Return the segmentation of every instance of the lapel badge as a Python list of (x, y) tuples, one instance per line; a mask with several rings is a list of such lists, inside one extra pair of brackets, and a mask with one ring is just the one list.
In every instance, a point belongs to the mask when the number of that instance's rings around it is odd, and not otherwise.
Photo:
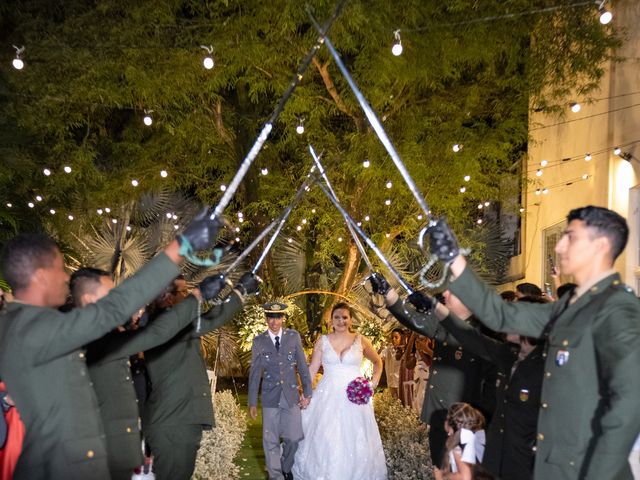
[(292, 355), (294, 354), (288, 354), (287, 357), (288, 361), (291, 361), (289, 362), (293, 361), (294, 356)]
[(556, 355), (556, 357), (555, 362), (557, 366), (561, 367), (565, 365), (568, 362), (570, 354), (568, 350), (559, 350)]
[(456, 360), (460, 360), (462, 357), (462, 351), (461, 349), (457, 349), (455, 353), (455, 358)]
[(529, 396), (529, 390), (527, 389), (521, 389), (519, 393), (519, 399), (521, 402), (525, 402), (528, 400)]

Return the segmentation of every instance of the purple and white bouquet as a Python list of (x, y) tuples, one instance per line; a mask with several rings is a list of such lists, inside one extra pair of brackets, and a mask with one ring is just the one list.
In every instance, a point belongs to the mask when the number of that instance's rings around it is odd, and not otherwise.
[(348, 399), (353, 403), (360, 405), (366, 404), (373, 395), (373, 388), (371, 383), (368, 379), (360, 376), (349, 382), (346, 391)]

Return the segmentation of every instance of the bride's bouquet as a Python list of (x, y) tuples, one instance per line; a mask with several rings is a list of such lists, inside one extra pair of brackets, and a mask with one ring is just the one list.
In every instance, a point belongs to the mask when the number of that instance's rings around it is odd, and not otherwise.
[(348, 384), (346, 391), (348, 399), (353, 403), (360, 405), (366, 404), (373, 395), (373, 389), (370, 381), (364, 377), (357, 377)]

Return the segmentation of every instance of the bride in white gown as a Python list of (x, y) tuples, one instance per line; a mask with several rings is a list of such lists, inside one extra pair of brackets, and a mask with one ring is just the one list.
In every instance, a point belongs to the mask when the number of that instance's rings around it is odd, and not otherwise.
[(295, 480), (386, 480), (387, 472), (384, 454), (371, 400), (363, 405), (352, 403), (347, 397), (347, 387), (350, 382), (361, 375), (360, 368), (364, 356), (374, 364), (373, 387), (377, 386), (382, 370), (382, 361), (366, 337), (350, 332), (351, 320), (351, 309), (347, 304), (339, 303), (332, 310), (333, 333), (321, 336), (315, 345), (309, 369), (313, 379), (322, 364), (324, 373), (315, 390), (309, 406), (302, 413), (304, 440), (299, 444), (292, 472)]

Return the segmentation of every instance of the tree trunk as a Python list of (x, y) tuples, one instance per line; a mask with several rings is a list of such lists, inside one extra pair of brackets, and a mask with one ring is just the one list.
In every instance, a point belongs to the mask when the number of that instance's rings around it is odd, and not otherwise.
[[(336, 288), (335, 291), (340, 294), (347, 295), (353, 285), (358, 272), (361, 260), (361, 256), (355, 243), (350, 242), (345, 262), (344, 271)], [(323, 324), (330, 330), (330, 319), (331, 309), (334, 303), (334, 299), (331, 298), (326, 299), (322, 317)]]

